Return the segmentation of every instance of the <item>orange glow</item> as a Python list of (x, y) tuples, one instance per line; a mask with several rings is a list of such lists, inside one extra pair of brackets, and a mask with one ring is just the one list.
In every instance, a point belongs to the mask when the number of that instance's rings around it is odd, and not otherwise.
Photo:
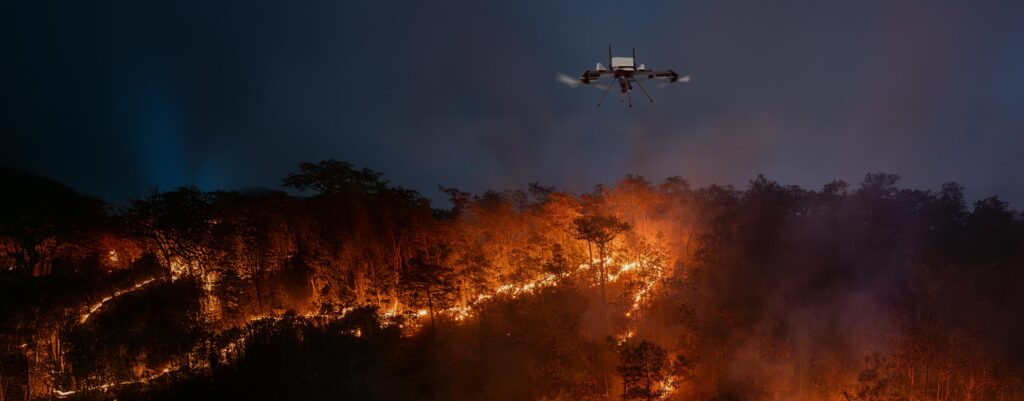
[(84, 324), (90, 317), (94, 313), (101, 309), (105, 304), (113, 299), (123, 295), (137, 290), (151, 283), (157, 279), (153, 278), (150, 278), (134, 285), (134, 286), (128, 289), (119, 291), (110, 296), (109, 295), (90, 307), (88, 311), (80, 316), (79, 323)]

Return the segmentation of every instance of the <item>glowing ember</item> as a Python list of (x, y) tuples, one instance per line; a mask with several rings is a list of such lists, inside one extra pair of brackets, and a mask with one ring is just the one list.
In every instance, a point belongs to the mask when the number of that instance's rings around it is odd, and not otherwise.
[(56, 388), (53, 389), (53, 393), (59, 398), (65, 398), (74, 394), (95, 391), (108, 391), (114, 388), (127, 385), (136, 384), (144, 384), (169, 374), (176, 371), (181, 368), (173, 367), (165, 367), (156, 373), (145, 377), (133, 380), (127, 380), (116, 382), (105, 383), (76, 390), (64, 390)]
[(621, 345), (627, 341), (635, 336), (635, 332), (631, 330), (627, 330), (627, 331), (621, 334), (616, 336), (616, 341), (617, 345)]
[[(632, 263), (627, 263), (622, 266), (618, 272), (613, 273), (609, 273), (607, 278), (609, 282), (613, 282), (617, 281), (622, 274), (632, 270), (636, 267), (636, 263), (630, 262)], [(605, 262), (610, 264), (610, 261)]]

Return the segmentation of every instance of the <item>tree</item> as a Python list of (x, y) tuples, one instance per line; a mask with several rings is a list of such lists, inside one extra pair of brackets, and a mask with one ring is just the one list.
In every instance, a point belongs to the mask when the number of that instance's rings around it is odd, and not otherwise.
[(839, 180), (834, 180), (824, 185), (821, 192), (825, 196), (829, 197), (846, 196), (849, 185), (844, 180), (838, 179)]
[(248, 301), (250, 294), (256, 302), (256, 314), (262, 314), (264, 310), (263, 290), (267, 286), (264, 279), (285, 266), (289, 255), (296, 255), (298, 251), (292, 225), (303, 226), (294, 222), (306, 221), (305, 216), (295, 214), (297, 201), (283, 192), (253, 193), (244, 194), (231, 192), (219, 192), (214, 194), (212, 201), (213, 215), (217, 216), (218, 221), (214, 246), (223, 251), (223, 257), (219, 264), (230, 267), (237, 276), (239, 285), (247, 284), (251, 293), (242, 297)]
[(608, 329), (607, 318), (607, 295), (606, 286), (608, 275), (606, 267), (606, 259), (608, 255), (608, 246), (617, 235), (629, 229), (629, 225), (612, 216), (594, 215), (588, 215), (576, 219), (573, 223), (573, 231), (577, 239), (586, 241), (588, 245), (588, 253), (590, 260), (590, 266), (594, 267), (592, 245), (597, 247), (598, 253), (598, 282), (601, 288), (602, 302), (602, 314), (606, 333)]
[(897, 174), (892, 174), (881, 172), (876, 173), (868, 173), (861, 183), (857, 193), (864, 196), (886, 199), (892, 197), (898, 190), (896, 186), (901, 177)]
[[(126, 217), (136, 235), (150, 240), (156, 247), (162, 257), (164, 262), (174, 273), (201, 274), (211, 257), (211, 243), (214, 237), (213, 229), (218, 222), (213, 215), (211, 205), (212, 200), (209, 194), (201, 191), (194, 187), (181, 187), (173, 191), (165, 192), (156, 192), (145, 198), (133, 201)], [(175, 268), (182, 270), (174, 272)]]
[(175, 281), (159, 281), (135, 291), (131, 291), (110, 300), (104, 308), (94, 312), (94, 316), (86, 322), (68, 327), (63, 333), (71, 373), (83, 382), (95, 384), (117, 379), (136, 377), (138, 367), (150, 371), (158, 371), (182, 359), (191, 350), (208, 335), (208, 329), (202, 318), (203, 311), (202, 302), (204, 292), (200, 281), (192, 277), (186, 277)]
[(877, 353), (874, 353), (865, 357), (865, 367), (858, 375), (858, 384), (853, 393), (845, 391), (843, 393), (844, 398), (848, 401), (896, 401), (904, 399), (894, 391), (894, 382), (890, 364), (884, 357)]
[(666, 351), (660, 347), (646, 340), (638, 341), (627, 341), (621, 345), (618, 352), (619, 358), (618, 372), (623, 379), (623, 392), (621, 396), (622, 400), (645, 400), (649, 401), (657, 399), (664, 395), (667, 390), (664, 384), (671, 379), (666, 362), (667, 358)]
[(387, 188), (387, 181), (380, 181), (381, 174), (369, 169), (356, 170), (350, 163), (330, 159), (314, 163), (306, 162), (299, 164), (300, 171), (296, 173), (290, 173), (283, 181), (283, 186), (294, 188), (300, 191), (312, 190), (317, 192), (321, 195), (336, 195), (350, 193), (377, 193), (384, 192)]
[(956, 182), (947, 182), (942, 185), (939, 195), (940, 204), (945, 207), (947, 212), (951, 215), (958, 221), (962, 220), (967, 213), (964, 191), (964, 187)]
[(14, 262), (18, 271), (25, 275), (36, 273), (40, 264), (46, 260), (47, 255), (42, 249), (48, 241), (57, 240), (64, 242), (74, 242), (84, 232), (98, 223), (105, 217), (104, 204), (99, 200), (82, 195), (70, 188), (56, 181), (12, 169), (0, 168), (0, 180), (9, 192), (0, 197), (0, 244), (7, 242), (7, 246), (0, 246)]
[(549, 259), (545, 260), (542, 266), (543, 270), (547, 273), (559, 276), (564, 274), (570, 271), (570, 268), (568, 260), (565, 256), (563, 249), (558, 243), (553, 243), (550, 248), (551, 255)]
[(455, 279), (452, 268), (444, 265), (422, 261), (419, 257), (410, 261), (407, 268), (403, 270), (400, 278), (402, 286), (411, 299), (410, 304), (415, 306), (425, 301), (432, 328), (435, 324), (435, 308), (439, 306), (448, 306), (451, 296), (456, 290), (454, 283)]

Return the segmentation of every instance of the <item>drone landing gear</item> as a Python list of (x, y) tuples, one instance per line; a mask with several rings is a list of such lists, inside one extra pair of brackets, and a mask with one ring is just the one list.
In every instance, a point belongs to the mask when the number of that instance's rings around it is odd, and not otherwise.
[[(631, 92), (632, 84), (635, 83), (637, 87), (639, 87), (641, 91), (652, 104), (654, 101), (644, 87), (640, 84), (639, 80), (631, 79), (624, 81), (620, 78), (614, 78), (609, 84), (597, 104), (598, 108), (601, 105), (613, 86), (617, 85), (621, 88), (623, 88), (619, 95), (620, 102), (626, 101), (629, 108), (632, 108)], [(625, 100), (623, 96), (623, 95), (625, 95)]]
[(598, 107), (600, 107), (602, 102), (610, 91), (614, 83), (618, 81), (618, 79), (614, 79), (608, 86), (597, 104)]
[(649, 100), (652, 104), (654, 102), (653, 100), (639, 82), (640, 81), (634, 80), (632, 81), (640, 88), (642, 92)]

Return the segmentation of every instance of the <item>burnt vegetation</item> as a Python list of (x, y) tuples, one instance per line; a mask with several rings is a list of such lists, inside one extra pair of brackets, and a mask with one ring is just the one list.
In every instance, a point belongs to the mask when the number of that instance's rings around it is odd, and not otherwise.
[(6, 194), (0, 198), (0, 399), (161, 400), (181, 399), (318, 400), (645, 400), (1003, 401), (1024, 400), (1024, 220), (994, 196), (967, 204), (962, 186), (949, 182), (936, 191), (901, 189), (896, 174), (869, 174), (856, 187), (837, 180), (815, 190), (783, 185), (759, 175), (742, 189), (726, 186), (692, 187), (680, 177), (653, 184), (636, 175), (583, 194), (532, 184), (525, 189), (473, 194), (446, 187), (452, 207), (439, 209), (418, 193), (391, 185), (377, 172), (332, 160), (302, 164), (282, 181), (289, 191), (205, 192), (190, 187), (158, 192), (124, 205), (108, 205), (51, 180), (8, 169), (0, 170)]

